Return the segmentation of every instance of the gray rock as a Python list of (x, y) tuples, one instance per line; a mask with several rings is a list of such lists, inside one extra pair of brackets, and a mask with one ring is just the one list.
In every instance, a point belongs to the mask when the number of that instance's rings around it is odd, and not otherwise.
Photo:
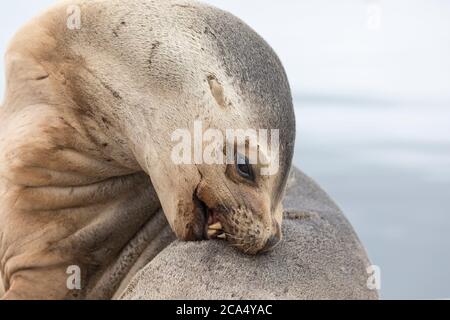
[(370, 264), (365, 251), (353, 229), (340, 210), (318, 185), (298, 170), (294, 169), (291, 175), (287, 194), (284, 203), (287, 212), (284, 227), (284, 241), (270, 253), (254, 257), (242, 254), (220, 241), (209, 241), (193, 243), (185, 243), (176, 241), (164, 250), (136, 275), (122, 295), (121, 299), (302, 299), (378, 299), (378, 293), (367, 288), (368, 275), (365, 270)]

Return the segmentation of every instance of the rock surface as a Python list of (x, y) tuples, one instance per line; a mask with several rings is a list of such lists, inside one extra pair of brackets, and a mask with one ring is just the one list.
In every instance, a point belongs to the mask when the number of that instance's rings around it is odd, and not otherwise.
[(176, 241), (164, 250), (136, 275), (122, 295), (120, 299), (306, 299), (378, 299), (378, 293), (367, 288), (368, 275), (365, 270), (370, 264), (365, 251), (352, 228), (340, 210), (318, 185), (298, 170), (294, 169), (291, 175), (287, 194), (284, 201), (286, 216), (284, 224), (284, 240), (272, 252), (254, 257), (241, 254), (223, 242), (213, 241), (186, 243)]

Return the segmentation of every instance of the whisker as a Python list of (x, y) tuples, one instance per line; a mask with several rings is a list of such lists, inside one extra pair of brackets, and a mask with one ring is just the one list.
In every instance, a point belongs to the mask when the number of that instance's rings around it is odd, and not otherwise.
[(225, 235), (229, 237), (230, 237), (231, 240), (241, 240), (241, 241), (245, 240), (245, 238), (239, 237), (237, 237), (231, 234), (224, 232)]

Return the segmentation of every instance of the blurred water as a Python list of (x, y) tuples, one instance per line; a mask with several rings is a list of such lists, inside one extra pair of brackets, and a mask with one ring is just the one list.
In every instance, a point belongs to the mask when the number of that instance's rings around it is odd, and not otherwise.
[(298, 133), (295, 163), (320, 183), (340, 206), (353, 225), (367, 249), (372, 262), (381, 268), (381, 293), (383, 298), (450, 298), (450, 218), (450, 108), (443, 106), (436, 107), (401, 105), (377, 106), (298, 102), (296, 110), (298, 125)]

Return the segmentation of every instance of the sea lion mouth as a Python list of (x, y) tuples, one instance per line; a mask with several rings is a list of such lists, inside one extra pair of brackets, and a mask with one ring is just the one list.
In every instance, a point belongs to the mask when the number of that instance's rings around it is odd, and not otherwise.
[(194, 202), (197, 208), (197, 212), (201, 212), (199, 213), (203, 215), (202, 220), (204, 225), (200, 227), (203, 229), (203, 240), (210, 240), (214, 239), (225, 240), (227, 239), (226, 233), (224, 229), (220, 218), (221, 214), (219, 211), (208, 207), (206, 203), (202, 201), (196, 192), (193, 197), (194, 198)]
[(227, 238), (226, 233), (224, 229), (222, 224), (219, 219), (219, 214), (214, 210), (208, 209), (207, 212), (207, 217), (206, 221), (207, 221), (205, 228), (207, 239), (215, 239), (226, 240)]
[[(201, 215), (196, 220), (200, 222), (194, 228), (199, 231), (197, 240), (226, 240), (234, 247), (247, 254), (253, 255), (270, 251), (273, 248), (281, 241), (281, 230), (278, 225), (276, 234), (263, 233), (266, 230), (264, 226), (259, 220), (252, 220), (247, 209), (243, 208), (237, 209), (231, 209), (220, 206), (211, 209), (200, 197), (197, 193), (194, 193), (194, 200), (196, 207), (196, 212)], [(248, 229), (242, 229), (241, 224), (246, 225)], [(230, 220), (230, 215), (237, 215)], [(242, 223), (237, 220), (241, 219)]]

